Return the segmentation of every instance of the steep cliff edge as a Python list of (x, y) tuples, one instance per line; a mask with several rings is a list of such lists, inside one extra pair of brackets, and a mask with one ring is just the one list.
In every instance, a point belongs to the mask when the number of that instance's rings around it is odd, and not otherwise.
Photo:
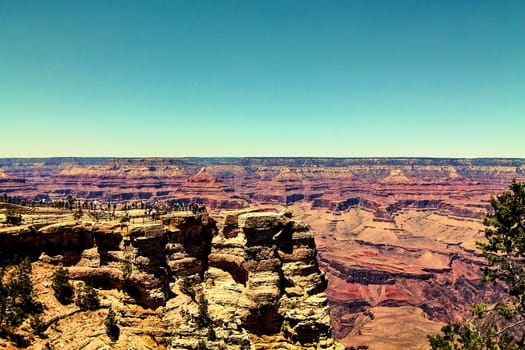
[[(4, 263), (14, 256), (27, 255), (33, 259), (33, 282), (38, 298), (44, 305), (43, 321), (48, 325), (45, 331), (46, 339), (32, 338), (31, 349), (128, 349), (133, 348), (142, 349), (336, 349), (341, 347), (331, 339), (329, 310), (325, 293), (327, 281), (317, 264), (314, 236), (304, 222), (292, 220), (290, 213), (236, 211), (226, 212), (220, 225), (206, 214), (181, 214), (163, 218), (158, 224), (122, 225), (115, 222), (101, 224), (92, 222), (60, 222), (38, 228), (30, 226), (0, 229), (0, 243)], [(77, 285), (89, 280), (100, 292), (100, 309), (82, 312), (74, 304), (63, 306), (54, 297), (50, 281), (58, 265), (67, 266), (71, 278)], [(116, 312), (119, 329), (118, 339), (111, 339), (105, 332), (104, 323), (109, 307)], [(30, 337), (30, 329), (27, 324), (19, 329), (20, 334)]]

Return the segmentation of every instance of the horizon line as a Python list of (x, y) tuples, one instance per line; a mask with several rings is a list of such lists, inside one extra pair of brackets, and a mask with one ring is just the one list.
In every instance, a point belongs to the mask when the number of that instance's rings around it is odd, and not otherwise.
[(211, 155), (207, 156), (125, 156), (112, 156), (108, 155), (102, 156), (87, 156), (84, 155), (80, 156), (0, 156), (0, 159), (211, 159), (215, 158), (224, 159), (300, 159), (459, 159), (471, 160), (482, 159), (522, 160), (525, 160), (525, 157), (509, 156), (474, 156), (470, 157), (466, 156), (372, 156), (314, 156), (306, 155), (296, 156), (292, 155), (272, 156), (257, 155), (241, 156), (233, 156), (229, 155), (225, 156), (215, 156)]

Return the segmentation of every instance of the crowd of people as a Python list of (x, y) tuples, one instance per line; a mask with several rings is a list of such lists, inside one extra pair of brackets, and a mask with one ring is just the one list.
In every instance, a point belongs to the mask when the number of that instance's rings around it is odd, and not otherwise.
[[(8, 196), (6, 192), (4, 194), (0, 196), (0, 202), (24, 206), (39, 206), (43, 204), (40, 198), (35, 198), (30, 200), (25, 198), (20, 197)], [(44, 202), (45, 204), (45, 199)]]
[[(0, 202), (22, 206), (39, 207), (47, 207), (78, 212), (82, 213), (86, 211), (96, 219), (115, 219), (117, 210), (124, 211), (125, 218), (140, 217), (144, 217), (149, 218), (154, 221), (159, 220), (161, 215), (166, 215), (175, 212), (190, 212), (194, 214), (206, 213), (207, 209), (204, 204), (185, 200), (179, 200), (157, 201), (150, 202), (142, 200), (138, 201), (118, 201), (94, 199), (77, 199), (71, 195), (53, 199), (47, 196), (37, 196), (31, 199), (9, 196), (5, 192), (0, 198)], [(132, 215), (128, 213), (133, 210), (143, 210), (143, 216), (137, 216), (136, 213)]]

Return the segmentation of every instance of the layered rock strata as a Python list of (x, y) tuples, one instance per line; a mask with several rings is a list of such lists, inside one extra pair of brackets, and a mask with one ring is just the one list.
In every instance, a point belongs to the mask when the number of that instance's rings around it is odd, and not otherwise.
[[(186, 213), (164, 218), (158, 224), (128, 225), (115, 223), (63, 222), (41, 227), (29, 226), (0, 229), (0, 246), (8, 252), (1, 255), (5, 263), (16, 256), (29, 255), (34, 261), (34, 279), (39, 298), (44, 304), (44, 321), (50, 325), (45, 332), (48, 339), (35, 340), (33, 348), (45, 347), (51, 349), (91, 349), (107, 347), (117, 349), (142, 348), (177, 349), (222, 349), (333, 349), (340, 348), (331, 338), (329, 310), (325, 293), (327, 282), (316, 261), (316, 248), (313, 235), (304, 222), (292, 220), (290, 213), (256, 212), (225, 212), (221, 227), (207, 214)], [(101, 296), (101, 308), (94, 311), (80, 311), (75, 305), (61, 306), (52, 295), (49, 280), (57, 265), (65, 265), (74, 281), (89, 281), (98, 288)], [(103, 321), (110, 306), (117, 312), (120, 335), (117, 340), (108, 338), (104, 331)]]
[(396, 158), (223, 158), (128, 159), (82, 158), (51, 158), (47, 159), (0, 159), (0, 193), (11, 197), (61, 199), (68, 195), (84, 200), (140, 201), (197, 201), (215, 209), (238, 209), (261, 204), (287, 205), (300, 201), (311, 202), (313, 207), (338, 211), (354, 207), (362, 207), (373, 211), (377, 220), (392, 222), (394, 214), (404, 208), (416, 207), (437, 210), (446, 215), (475, 218), (482, 217), (488, 205), (487, 197), (505, 188), (513, 178), (525, 179), (525, 159), (460, 159)]
[(210, 311), (233, 323), (245, 322), (243, 326), (251, 333), (263, 336), (279, 334), (289, 341), (305, 346), (322, 342), (327, 346), (330, 342), (330, 327), (329, 310), (324, 292), (327, 285), (326, 277), (320, 271), (317, 264), (314, 238), (307, 225), (303, 222), (291, 220), (288, 214), (254, 213), (235, 212), (226, 214), (224, 220), (224, 227), (212, 241), (212, 249), (209, 259), (209, 267), (205, 281), (207, 287), (205, 292), (210, 302)]

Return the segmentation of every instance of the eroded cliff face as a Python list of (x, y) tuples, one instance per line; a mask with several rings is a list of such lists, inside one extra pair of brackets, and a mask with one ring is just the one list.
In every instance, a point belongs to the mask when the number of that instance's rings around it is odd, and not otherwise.
[[(469, 317), (470, 304), (483, 300), (490, 301), (497, 291), (481, 282), (479, 268), (483, 261), (477, 253), (475, 242), (483, 239), (482, 219), (490, 206), (489, 198), (505, 189), (514, 178), (525, 182), (525, 159), (401, 159), (259, 158), (99, 159), (52, 159), (0, 159), (0, 202), (5, 201), (4, 195), (12, 197), (62, 199), (69, 194), (83, 200), (146, 202), (195, 201), (205, 204), (212, 215), (224, 209), (270, 206), (275, 208), (292, 207), (296, 217), (308, 221), (316, 237), (320, 267), (330, 279), (326, 293), (331, 304), (333, 334), (348, 346), (368, 345), (372, 348), (383, 348), (382, 342), (388, 341), (388, 349), (426, 347), (426, 334), (439, 331), (443, 322)], [(242, 264), (245, 253), (233, 245), (236, 239), (246, 234), (233, 217), (231, 221), (218, 228), (209, 245), (208, 261), (186, 252), (184, 242), (163, 243), (154, 248), (179, 260), (177, 265), (167, 259), (140, 261), (129, 275), (138, 289), (135, 293), (141, 304), (154, 306), (170, 300), (174, 282), (168, 278), (151, 290), (154, 296), (149, 296), (139, 282), (150, 275), (170, 276), (162, 271), (191, 270), (196, 275), (201, 271), (227, 270), (237, 284), (245, 285), (253, 272)], [(82, 232), (92, 230), (73, 225), (55, 236), (66, 235), (75, 243), (59, 247), (64, 251), (64, 263), (73, 266), (80, 260), (79, 246), (90, 246), (90, 236)], [(135, 230), (142, 243), (123, 236), (122, 241), (128, 255), (149, 245), (146, 231), (157, 230), (151, 227), (135, 228), (130, 226), (130, 232)], [(100, 259), (119, 261), (122, 247), (109, 249)], [(229, 256), (217, 257), (218, 237), (224, 237), (225, 248), (235, 253)], [(99, 239), (115, 237), (118, 228), (96, 229)], [(28, 231), (18, 238), (21, 244), (34, 238)], [(89, 262), (89, 251), (84, 252), (82, 264)], [(401, 319), (405, 321), (405, 333), (399, 333)], [(116, 276), (122, 271), (116, 268), (110, 271)], [(169, 240), (168, 234), (161, 234), (163, 242)], [(196, 283), (204, 281), (206, 276), (202, 275)], [(121, 281), (117, 278), (104, 277), (108, 280)], [(387, 333), (396, 335), (388, 339)], [(107, 269), (109, 263), (101, 263)]]
[(403, 208), (412, 207), (436, 209), (451, 215), (481, 218), (488, 205), (487, 198), (496, 190), (504, 189), (513, 178), (523, 178), (525, 174), (525, 161), (521, 159), (472, 159), (360, 158), (216, 158), (134, 159), (72, 158), (52, 158), (48, 159), (0, 159), (0, 196), (4, 192), (11, 196), (30, 198), (37, 196), (55, 199), (71, 194), (80, 199), (110, 199), (114, 201), (145, 201), (182, 200), (197, 201), (215, 209), (239, 209), (262, 204), (286, 205), (300, 201), (312, 202), (313, 208), (325, 208), (336, 211), (359, 205), (374, 211), (377, 219), (391, 221), (393, 214)]
[(480, 270), (486, 261), (477, 251), (475, 242), (484, 239), (483, 226), (480, 220), (450, 217), (438, 211), (417, 208), (400, 211), (391, 221), (377, 221), (372, 211), (361, 208), (355, 208), (336, 214), (321, 210), (315, 211), (296, 205), (292, 207), (295, 214), (307, 220), (316, 234), (319, 264), (329, 278), (329, 285), (326, 292), (329, 299), (332, 316), (333, 335), (347, 346), (356, 348), (360, 345), (366, 345), (373, 349), (425, 349), (429, 347), (425, 335), (439, 332), (445, 322), (466, 319), (472, 314), (470, 305), (482, 302), (489, 303), (497, 301), (500, 292), (496, 286), (482, 282)]
[[(209, 267), (205, 279), (206, 287), (205, 292), (208, 297), (211, 312), (232, 323), (242, 323), (248, 332), (258, 335), (266, 343), (277, 342), (299, 344), (304, 347), (310, 344), (322, 344), (322, 348), (331, 347), (329, 310), (324, 292), (327, 282), (325, 275), (321, 273), (317, 264), (314, 238), (307, 225), (303, 222), (291, 220), (286, 212), (278, 214), (264, 213), (246, 213), (239, 212), (227, 214), (224, 219), (224, 227), (212, 241), (212, 251), (209, 258)], [(276, 335), (284, 339), (278, 340)], [(259, 345), (262, 349), (268, 347)]]
[[(44, 305), (44, 322), (48, 322), (47, 339), (35, 339), (32, 348), (67, 349), (129, 349), (133, 348), (186, 349), (208, 348), (249, 349), (339, 349), (331, 337), (330, 317), (325, 292), (328, 281), (317, 265), (315, 239), (305, 223), (291, 219), (290, 212), (226, 212), (220, 225), (206, 214), (181, 214), (162, 219), (162, 223), (145, 225), (131, 225), (64, 222), (37, 228), (29, 226), (5, 229), (0, 234), (0, 245), (10, 252), (2, 255), (4, 259), (23, 254), (33, 257), (33, 280), (38, 297)], [(98, 288), (101, 296), (101, 308), (94, 311), (80, 311), (75, 305), (59, 305), (50, 287), (50, 280), (58, 265), (65, 265), (76, 284), (89, 280)], [(119, 340), (113, 341), (106, 335), (103, 324), (109, 306), (117, 312), (120, 331)]]

